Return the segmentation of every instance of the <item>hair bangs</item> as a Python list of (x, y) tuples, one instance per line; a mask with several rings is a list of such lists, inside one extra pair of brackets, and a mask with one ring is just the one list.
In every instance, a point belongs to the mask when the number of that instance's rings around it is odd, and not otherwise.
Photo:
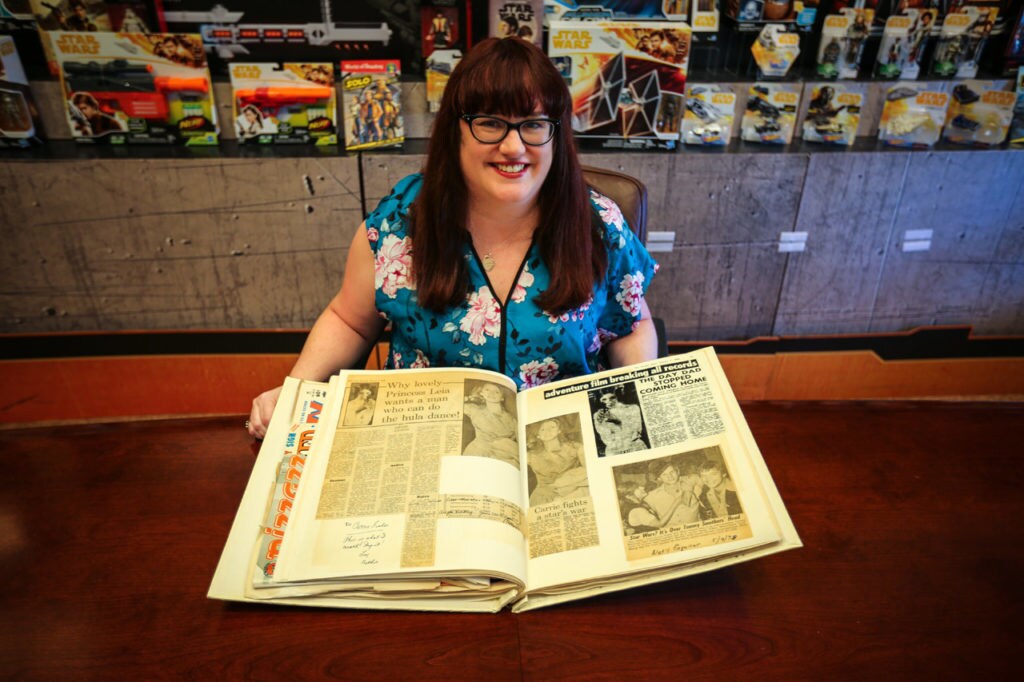
[[(569, 100), (563, 82), (551, 82), (554, 69), (537, 63), (537, 54), (524, 50), (517, 44), (521, 39), (505, 39), (500, 41), (490, 58), (478, 61), (460, 82), (461, 86), (455, 96), (455, 103), (461, 114), (483, 113), (519, 117), (528, 117), (537, 113), (538, 106), (545, 116), (560, 119), (569, 107)], [(519, 83), (521, 87), (509, 87), (509, 83)]]

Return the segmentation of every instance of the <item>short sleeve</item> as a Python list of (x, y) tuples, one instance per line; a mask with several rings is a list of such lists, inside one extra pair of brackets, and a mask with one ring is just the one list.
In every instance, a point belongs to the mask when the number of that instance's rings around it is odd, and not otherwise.
[(630, 229), (617, 204), (612, 200), (593, 191), (590, 198), (604, 225), (606, 246), (608, 254), (608, 267), (604, 283), (607, 303), (597, 323), (606, 338), (614, 338), (629, 334), (641, 318), (640, 302), (646, 293), (658, 269), (658, 265), (634, 232)]

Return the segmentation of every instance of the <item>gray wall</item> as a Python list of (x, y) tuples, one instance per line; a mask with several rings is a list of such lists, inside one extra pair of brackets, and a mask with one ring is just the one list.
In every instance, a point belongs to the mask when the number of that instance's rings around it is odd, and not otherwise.
[[(650, 302), (675, 339), (724, 340), (756, 336), (897, 331), (929, 324), (973, 324), (977, 334), (1024, 334), (1024, 153), (1017, 151), (932, 151), (766, 152), (758, 150), (729, 153), (586, 153), (585, 163), (618, 169), (644, 179), (650, 190), (650, 229), (674, 233), (671, 252), (655, 254), (663, 267), (651, 287)], [(213, 158), (30, 160), (7, 155), (0, 159), (0, 226), (5, 244), (0, 267), (0, 332), (149, 329), (297, 328), (308, 327), (339, 284), (348, 243), (361, 218), (360, 171), (369, 207), (399, 178), (417, 169), (421, 156), (391, 152), (363, 156)], [(804, 252), (780, 253), (780, 235), (795, 231), (808, 233)], [(932, 230), (929, 250), (904, 250), (907, 230)]]

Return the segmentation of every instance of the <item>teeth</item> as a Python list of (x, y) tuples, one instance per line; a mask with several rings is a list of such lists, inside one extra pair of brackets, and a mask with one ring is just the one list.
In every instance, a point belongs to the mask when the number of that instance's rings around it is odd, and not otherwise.
[(500, 171), (508, 173), (518, 173), (524, 170), (525, 164), (519, 163), (521, 164), (495, 164)]

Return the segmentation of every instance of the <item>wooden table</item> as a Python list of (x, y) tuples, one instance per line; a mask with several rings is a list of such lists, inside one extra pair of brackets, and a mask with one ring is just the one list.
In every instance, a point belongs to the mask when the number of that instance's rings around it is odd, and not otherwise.
[(0, 643), (5, 679), (410, 679), (473, 680), (828, 679), (1020, 679), (1024, 571), (1024, 406), (1018, 404), (798, 403), (744, 405), (744, 410), (806, 547), (708, 574), (515, 616), (360, 612), (224, 603), (205, 599), (206, 591), (253, 462), (254, 447), (235, 417), (38, 428), (0, 431), (0, 570)]

